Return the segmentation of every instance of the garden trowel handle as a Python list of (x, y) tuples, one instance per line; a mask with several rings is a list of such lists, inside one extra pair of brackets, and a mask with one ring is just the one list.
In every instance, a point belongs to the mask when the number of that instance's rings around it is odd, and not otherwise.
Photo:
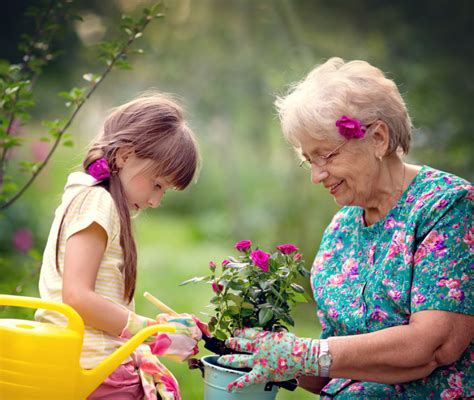
[(265, 391), (271, 391), (273, 385), (277, 386), (290, 391), (294, 391), (298, 386), (297, 379), (293, 379), (291, 380), (279, 382), (268, 382), (265, 387)]

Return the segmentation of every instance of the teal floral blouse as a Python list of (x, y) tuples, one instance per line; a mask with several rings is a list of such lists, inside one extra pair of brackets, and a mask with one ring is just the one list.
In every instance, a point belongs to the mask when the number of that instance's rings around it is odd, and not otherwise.
[[(398, 201), (396, 205), (383, 219), (368, 227), (364, 224), (363, 209), (359, 207), (343, 207), (335, 216), (325, 232), (312, 268), (311, 283), (322, 328), (321, 338), (368, 333), (394, 326), (408, 324), (411, 314), (424, 310), (442, 310), (473, 315), (474, 230), (472, 223), (474, 192), (472, 185), (459, 177), (424, 166)], [(449, 366), (439, 368), (426, 378), (402, 384), (390, 385), (333, 378), (321, 393), (321, 399), (372, 398), (385, 398), (448, 399), (474, 397), (474, 341), (457, 362)]]

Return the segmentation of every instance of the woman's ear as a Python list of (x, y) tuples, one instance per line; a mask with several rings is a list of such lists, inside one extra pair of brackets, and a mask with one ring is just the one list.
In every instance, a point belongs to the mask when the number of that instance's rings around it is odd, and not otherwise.
[(383, 121), (379, 120), (381, 121), (376, 122), (377, 124), (372, 133), (371, 137), (373, 145), (375, 157), (379, 159), (383, 158), (386, 154), (389, 147), (389, 142), (390, 138), (389, 129), (388, 125)]
[(115, 160), (115, 164), (119, 169), (123, 167), (130, 156), (134, 154), (133, 150), (129, 147), (122, 147), (117, 150)]

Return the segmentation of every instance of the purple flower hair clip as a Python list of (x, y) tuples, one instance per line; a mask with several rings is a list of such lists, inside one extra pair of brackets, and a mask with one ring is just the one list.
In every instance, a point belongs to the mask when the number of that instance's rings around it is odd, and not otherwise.
[(362, 122), (356, 118), (352, 118), (345, 116), (343, 116), (337, 120), (335, 124), (338, 128), (340, 134), (347, 139), (358, 138), (363, 138), (365, 134), (366, 130), (366, 126)]
[(87, 171), (89, 174), (97, 180), (103, 180), (110, 177), (111, 175), (108, 163), (105, 157), (103, 157), (93, 162), (88, 166)]

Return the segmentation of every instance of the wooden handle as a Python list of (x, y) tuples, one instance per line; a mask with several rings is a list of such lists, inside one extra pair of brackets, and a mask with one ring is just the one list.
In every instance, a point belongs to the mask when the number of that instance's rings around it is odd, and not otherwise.
[(148, 292), (144, 292), (144, 296), (147, 300), (153, 304), (160, 310), (164, 312), (174, 316), (178, 316), (179, 314), (162, 302)]

